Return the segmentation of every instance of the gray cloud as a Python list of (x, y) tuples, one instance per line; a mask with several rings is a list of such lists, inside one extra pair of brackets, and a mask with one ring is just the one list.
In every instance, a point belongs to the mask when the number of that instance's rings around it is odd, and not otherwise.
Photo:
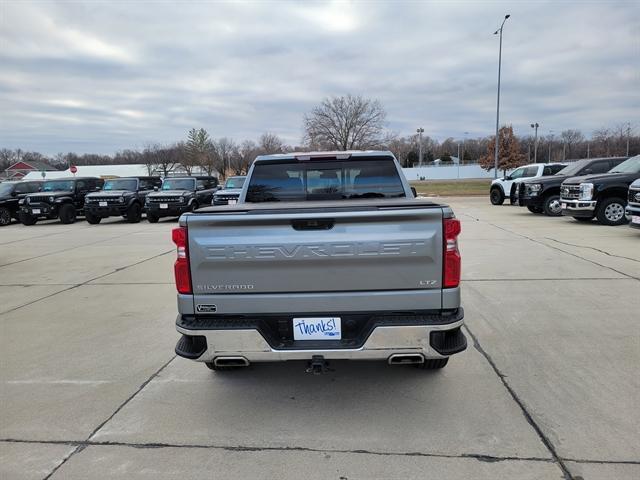
[(255, 138), (265, 130), (279, 134), (290, 144), (300, 143), (302, 116), (325, 96), (353, 93), (380, 99), (387, 109), (390, 130), (409, 135), (420, 125), (433, 137), (483, 136), (491, 133), (494, 125), (498, 38), (492, 34), (506, 12), (512, 15), (505, 26), (501, 119), (523, 134), (533, 120), (542, 124), (542, 133), (578, 127), (588, 134), (597, 127), (630, 121), (640, 128), (640, 8), (636, 2), (531, 2), (520, 4), (468, 2), (198, 2), (194, 3), (138, 2), (42, 2), (4, 1), (0, 9), (0, 147), (34, 149), (50, 154), (60, 151), (103, 152), (183, 139), (189, 127), (205, 127), (214, 137)]

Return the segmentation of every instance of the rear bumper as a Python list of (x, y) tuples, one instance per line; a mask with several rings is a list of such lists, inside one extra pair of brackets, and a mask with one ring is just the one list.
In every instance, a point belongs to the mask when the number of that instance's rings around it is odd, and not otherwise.
[(569, 199), (561, 198), (562, 215), (575, 217), (579, 217), (592, 218), (595, 212), (597, 201), (582, 201), (573, 199)]
[(386, 360), (392, 355), (418, 354), (427, 359), (442, 359), (464, 350), (467, 345), (466, 339), (461, 330), (463, 323), (463, 311), (461, 307), (456, 314), (448, 317), (436, 318), (432, 315), (426, 316), (381, 316), (363, 337), (361, 342), (352, 348), (336, 348), (337, 341), (306, 342), (309, 346), (305, 346), (305, 341), (273, 346), (274, 340), (257, 326), (253, 326), (246, 322), (238, 327), (230, 326), (226, 328), (208, 328), (200, 322), (179, 316), (176, 323), (176, 330), (183, 335), (176, 347), (176, 354), (201, 362), (211, 362), (218, 357), (242, 357), (251, 362), (271, 362), (293, 360), (309, 360), (314, 355), (320, 355), (327, 359)]

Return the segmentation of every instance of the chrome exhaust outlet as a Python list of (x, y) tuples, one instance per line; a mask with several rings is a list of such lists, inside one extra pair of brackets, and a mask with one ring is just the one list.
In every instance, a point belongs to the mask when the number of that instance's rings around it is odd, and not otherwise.
[(245, 367), (249, 366), (249, 361), (245, 357), (237, 356), (228, 356), (226, 357), (217, 357), (212, 361), (216, 367)]
[(401, 365), (420, 364), (424, 363), (425, 359), (422, 354), (393, 354), (388, 359), (388, 365)]

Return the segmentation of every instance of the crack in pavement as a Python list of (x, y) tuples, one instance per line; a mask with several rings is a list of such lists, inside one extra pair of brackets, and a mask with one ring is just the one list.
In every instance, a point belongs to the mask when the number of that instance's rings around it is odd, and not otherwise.
[(476, 220), (487, 224), (506, 232), (526, 239), (532, 242), (562, 253), (566, 254), (601, 267), (615, 272), (627, 278), (634, 279), (640, 281), (640, 277), (637, 277), (618, 270), (614, 268), (583, 257), (577, 254), (571, 253), (540, 241), (526, 235), (515, 232), (506, 228), (485, 220), (480, 220), (467, 214), (461, 214), (465, 215)]
[[(80, 452), (90, 445), (96, 442), (91, 442), (91, 438), (107, 423), (116, 415), (132, 400), (178, 356), (174, 355), (139, 386), (139, 388), (119, 405), (113, 413), (96, 427), (83, 442), (52, 442), (72, 445), (76, 445), (76, 448), (65, 457), (61, 461), (43, 480), (47, 480), (51, 478), (64, 464), (76, 454)], [(51, 442), (42, 442), (45, 443), (53, 443)]]
[(528, 410), (524, 403), (519, 397), (515, 391), (506, 380), (506, 376), (501, 372), (492, 358), (484, 349), (480, 344), (478, 339), (466, 323), (465, 328), (473, 340), (474, 348), (484, 357), (500, 380), (503, 385), (517, 405), (519, 406), (526, 420), (534, 430), (543, 444), (550, 453), (555, 463), (557, 463), (563, 473), (564, 478), (568, 480), (573, 480), (573, 476), (565, 464), (565, 460), (560, 457), (557, 452), (554, 445), (534, 419), (532, 415)]
[[(386, 452), (373, 450), (357, 449), (349, 450), (286, 446), (282, 447), (268, 446), (225, 445), (205, 444), (141, 443), (130, 442), (108, 441), (103, 442), (87, 440), (83, 441), (47, 440), (24, 440), (8, 438), (0, 440), (0, 442), (15, 443), (53, 445), (64, 445), (75, 446), (84, 448), (91, 447), (117, 446), (140, 449), (161, 449), (166, 448), (189, 449), (207, 449), (240, 452), (260, 452), (264, 451), (285, 452), (300, 452), (373, 455), (380, 456), (395, 456), (447, 458), (474, 459), (484, 462), (521, 461), (527, 461), (549, 463), (555, 463), (554, 458), (534, 457), (502, 456), (468, 453), (453, 454), (422, 452)], [(612, 460), (578, 459), (560, 457), (565, 462), (611, 465), (640, 465), (640, 460), (622, 460), (618, 461)]]
[(40, 258), (79, 249), (84, 247), (91, 246), (124, 237), (144, 232), (144, 230), (140, 230), (100, 240), (93, 242), (67, 248), (24, 259), (15, 261), (10, 263), (0, 264), (0, 268), (13, 265)]
[[(47, 299), (65, 292), (75, 289), (79, 287), (88, 285), (91, 282), (122, 271), (168, 254), (174, 252), (174, 248), (170, 250), (122, 267), (117, 268), (110, 272), (98, 276), (77, 284), (73, 284), (69, 287), (37, 299), (15, 307), (5, 311), (0, 312), (0, 316), (6, 314)], [(101, 285), (100, 283), (95, 285)]]
[(640, 260), (629, 257), (618, 255), (612, 254), (604, 250), (599, 249), (594, 247), (583, 245), (574, 244), (562, 241), (548, 237), (542, 237), (547, 240), (548, 240), (565, 245), (579, 248), (590, 249), (614, 258), (629, 260), (635, 262), (640, 263)]

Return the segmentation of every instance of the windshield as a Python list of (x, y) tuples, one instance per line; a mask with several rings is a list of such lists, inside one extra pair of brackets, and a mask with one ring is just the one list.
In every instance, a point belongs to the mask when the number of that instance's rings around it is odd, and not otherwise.
[(46, 192), (55, 191), (74, 191), (74, 183), (71, 179), (66, 181), (48, 181), (44, 182), (42, 190)]
[(225, 189), (237, 189), (242, 188), (243, 185), (246, 178), (247, 177), (231, 177), (226, 181), (225, 185)]
[(277, 163), (260, 163), (255, 165), (250, 181), (246, 202), (272, 202), (277, 201), (326, 200), (405, 197), (404, 189), (393, 160), (387, 158), (372, 160), (322, 161), (301, 162), (294, 160)]
[(103, 187), (103, 191), (121, 190), (136, 191), (137, 189), (137, 179), (117, 179), (115, 180), (106, 180)]
[(573, 176), (577, 174), (584, 166), (589, 161), (578, 161), (571, 164), (558, 171), (555, 175), (564, 176)]
[(163, 191), (170, 190), (195, 190), (195, 179), (191, 178), (185, 179), (184, 177), (179, 179), (166, 179), (163, 181), (162, 188)]
[(612, 168), (608, 173), (640, 173), (640, 156), (635, 156)]
[(0, 183), (0, 196), (5, 196), (10, 195), (13, 190), (13, 185), (15, 184), (3, 183), (5, 184)]

